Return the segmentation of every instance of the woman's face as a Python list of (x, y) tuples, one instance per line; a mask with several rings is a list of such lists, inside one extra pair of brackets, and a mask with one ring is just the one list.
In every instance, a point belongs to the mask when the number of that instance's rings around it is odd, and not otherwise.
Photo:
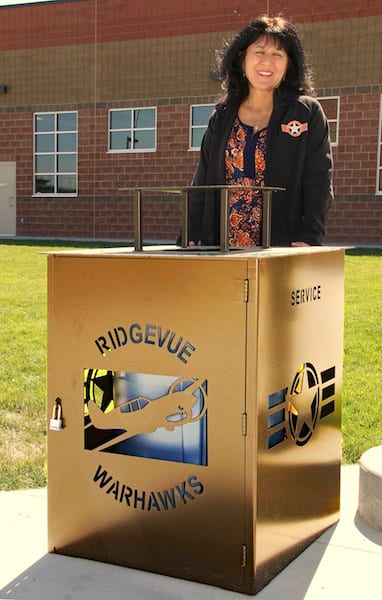
[(284, 49), (278, 47), (276, 41), (269, 37), (265, 36), (261, 36), (257, 41), (249, 45), (246, 51), (242, 66), (250, 88), (257, 90), (270, 91), (278, 87), (283, 79), (288, 67), (288, 56)]

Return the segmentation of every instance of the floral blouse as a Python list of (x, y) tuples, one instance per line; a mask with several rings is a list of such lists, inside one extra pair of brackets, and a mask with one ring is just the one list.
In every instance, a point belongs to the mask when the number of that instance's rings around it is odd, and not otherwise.
[[(230, 134), (225, 152), (226, 181), (228, 185), (249, 185), (264, 186), (265, 160), (267, 128), (254, 133), (252, 127), (245, 124), (237, 117), (234, 123)], [(262, 191), (232, 190), (230, 194), (229, 229), (229, 245), (238, 247), (261, 246), (262, 201)]]

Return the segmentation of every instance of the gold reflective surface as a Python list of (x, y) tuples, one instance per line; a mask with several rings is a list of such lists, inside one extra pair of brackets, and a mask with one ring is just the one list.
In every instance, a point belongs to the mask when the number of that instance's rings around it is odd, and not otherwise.
[(109, 251), (60, 253), (49, 255), (48, 346), (48, 419), (58, 397), (62, 406), (63, 430), (48, 430), (48, 504), (49, 550), (199, 581), (249, 594), (255, 593), (339, 516), (340, 424), (343, 317), (343, 250), (322, 248), (295, 251), (289, 249), (223, 254)]

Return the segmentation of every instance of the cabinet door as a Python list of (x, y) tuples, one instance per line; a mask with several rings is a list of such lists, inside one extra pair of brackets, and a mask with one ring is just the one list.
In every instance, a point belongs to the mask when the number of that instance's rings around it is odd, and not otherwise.
[(49, 431), (49, 546), (57, 552), (140, 568), (210, 583), (231, 589), (242, 590), (244, 578), (242, 555), (244, 540), (244, 438), (242, 434), (242, 415), (245, 403), (246, 305), (244, 297), (247, 261), (211, 257), (147, 255), (63, 255), (49, 256), (49, 339), (48, 362), (49, 393), (48, 408), (49, 418), (55, 398), (60, 398), (65, 428), (59, 431)]

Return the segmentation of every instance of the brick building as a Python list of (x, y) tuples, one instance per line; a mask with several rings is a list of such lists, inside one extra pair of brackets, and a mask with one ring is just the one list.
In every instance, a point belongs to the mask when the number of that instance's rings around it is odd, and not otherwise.
[[(381, 135), (382, 49), (382, 0), (276, 0), (61, 0), (0, 7), (0, 235), (55, 237), (132, 239), (132, 199), (119, 189), (136, 186), (172, 186), (189, 184), (197, 161), (200, 140), (221, 85), (216, 76), (216, 49), (258, 14), (280, 14), (297, 23), (315, 74), (316, 90), (331, 123), (335, 165), (334, 176), (336, 203), (331, 212), (326, 242), (369, 244), (382, 244), (382, 139)], [(144, 239), (174, 239), (180, 224), (179, 201), (168, 196), (163, 203), (145, 203)]]

